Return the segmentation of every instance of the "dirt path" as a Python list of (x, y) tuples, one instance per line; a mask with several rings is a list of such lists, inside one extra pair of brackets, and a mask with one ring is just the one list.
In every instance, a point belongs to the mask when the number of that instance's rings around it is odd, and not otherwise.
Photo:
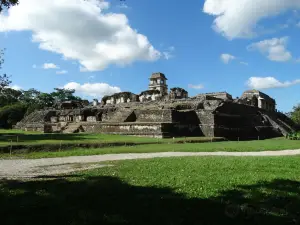
[(300, 155), (300, 149), (298, 150), (267, 151), (255, 152), (192, 152), (174, 152), (152, 153), (139, 153), (117, 154), (96, 155), (90, 156), (77, 156), (57, 158), (29, 159), (7, 160), (9, 159), (1, 160), (0, 158), (0, 178), (20, 178), (40, 176), (61, 174), (76, 171), (110, 166), (106, 164), (101, 164), (101, 162), (109, 161), (133, 159), (141, 159), (165, 157), (195, 156), (243, 156), (241, 157), (250, 156), (279, 156)]

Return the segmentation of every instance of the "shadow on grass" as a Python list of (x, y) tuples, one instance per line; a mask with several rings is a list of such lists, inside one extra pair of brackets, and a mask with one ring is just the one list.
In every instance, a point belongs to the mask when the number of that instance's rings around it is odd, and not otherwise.
[(156, 225), (161, 224), (165, 225), (186, 224), (191, 225), (216, 224), (297, 224), (297, 214), (299, 203), (300, 186), (299, 182), (287, 180), (277, 180), (267, 183), (241, 186), (231, 191), (227, 191), (218, 196), (206, 199), (192, 198), (176, 193), (170, 188), (147, 187), (135, 186), (126, 183), (115, 177), (60, 177), (55, 176), (31, 181), (11, 181), (7, 180), (1, 181), (0, 192), (0, 206), (1, 224), (28, 224), (32, 225), (43, 224), (68, 224), (72, 225), (97, 224), (151, 224)]
[[(49, 140), (58, 140), (56, 141), (63, 140), (71, 140), (69, 141), (76, 140), (83, 140), (88, 139), (87, 137), (83, 135), (78, 133), (72, 134), (58, 134), (54, 133), (44, 134), (34, 134), (14, 133), (3, 133), (1, 134), (0, 135), (0, 141), (10, 141), (10, 140), (22, 142), (38, 141)], [(99, 137), (97, 137), (97, 139), (102, 139)]]

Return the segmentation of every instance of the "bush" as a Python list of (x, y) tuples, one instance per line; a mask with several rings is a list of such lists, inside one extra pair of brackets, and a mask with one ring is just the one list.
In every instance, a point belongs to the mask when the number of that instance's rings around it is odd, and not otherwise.
[(0, 127), (3, 128), (12, 128), (13, 124), (14, 125), (21, 120), (22, 120), (27, 110), (27, 109), (26, 105), (17, 103), (18, 104), (8, 105), (1, 108), (0, 109)]
[(295, 132), (294, 133), (290, 133), (286, 135), (286, 138), (292, 140), (300, 140), (300, 133), (298, 132), (299, 133)]

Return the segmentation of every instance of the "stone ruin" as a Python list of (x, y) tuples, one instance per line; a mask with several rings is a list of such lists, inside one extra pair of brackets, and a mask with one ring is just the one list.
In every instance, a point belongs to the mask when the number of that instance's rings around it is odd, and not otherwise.
[(270, 138), (284, 135), (295, 130), (294, 124), (288, 117), (276, 110), (276, 104), (275, 100), (263, 93), (256, 90), (245, 91), (240, 98), (233, 99), (231, 95), (226, 92), (221, 92), (200, 94), (193, 97), (188, 97), (188, 92), (181, 88), (171, 88), (168, 93), (167, 79), (163, 73), (153, 73), (150, 78), (149, 89), (140, 93), (139, 95), (129, 92), (123, 92), (103, 97), (100, 103), (95, 99), (92, 104), (88, 105), (81, 102), (71, 101), (62, 102), (55, 104), (53, 108), (33, 112), (17, 124), (16, 128), (22, 129), (28, 131), (41, 131), (47, 133), (65, 133), (86, 132), (143, 136), (164, 138), (165, 137), (181, 137), (194, 136), (223, 137), (234, 140), (241, 139), (245, 139)]

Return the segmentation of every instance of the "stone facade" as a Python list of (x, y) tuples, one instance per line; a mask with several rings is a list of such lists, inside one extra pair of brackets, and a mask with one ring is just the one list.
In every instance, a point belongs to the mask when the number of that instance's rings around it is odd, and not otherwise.
[(256, 90), (248, 90), (243, 93), (241, 97), (241, 102), (244, 104), (254, 106), (252, 107), (257, 107), (271, 112), (275, 112), (276, 110), (276, 101), (272, 98), (264, 93), (261, 92)]
[(149, 79), (150, 81), (149, 86), (149, 90), (157, 90), (161, 92), (159, 93), (163, 96), (168, 94), (168, 89), (167, 82), (166, 84), (167, 79), (163, 73), (153, 73)]
[(226, 101), (231, 101), (233, 100), (232, 95), (231, 95), (226, 92), (214, 92), (210, 93), (205, 93), (199, 94), (193, 98), (203, 98), (207, 100), (211, 100), (218, 99)]
[(176, 87), (177, 88), (172, 88), (170, 89), (169, 98), (172, 99), (183, 99), (188, 98), (188, 92), (182, 88)]
[(264, 93), (253, 90), (247, 91), (238, 99), (232, 99), (232, 96), (226, 92), (205, 93), (189, 98), (187, 92), (181, 88), (171, 88), (170, 93), (166, 95), (166, 78), (162, 73), (152, 75), (150, 79), (164, 79), (164, 83), (160, 84), (163, 90), (155, 89), (149, 86), (150, 90), (143, 91), (139, 95), (129, 92), (123, 92), (108, 96), (103, 97), (101, 103), (88, 106), (81, 105), (77, 102), (70, 101), (57, 104), (55, 108), (33, 112), (17, 124), (16, 128), (27, 130), (35, 130), (47, 132), (61, 132), (65, 133), (80, 132), (92, 132), (157, 137), (196, 136), (223, 137), (234, 140), (241, 139), (252, 139), (273, 137), (282, 135), (294, 130), (294, 125), (286, 116), (276, 111), (276, 101)]
[(138, 101), (138, 95), (135, 94), (130, 92), (119, 92), (121, 93), (117, 93), (110, 96), (104, 96), (101, 101), (102, 105), (111, 104), (111, 105), (123, 103), (135, 102)]

